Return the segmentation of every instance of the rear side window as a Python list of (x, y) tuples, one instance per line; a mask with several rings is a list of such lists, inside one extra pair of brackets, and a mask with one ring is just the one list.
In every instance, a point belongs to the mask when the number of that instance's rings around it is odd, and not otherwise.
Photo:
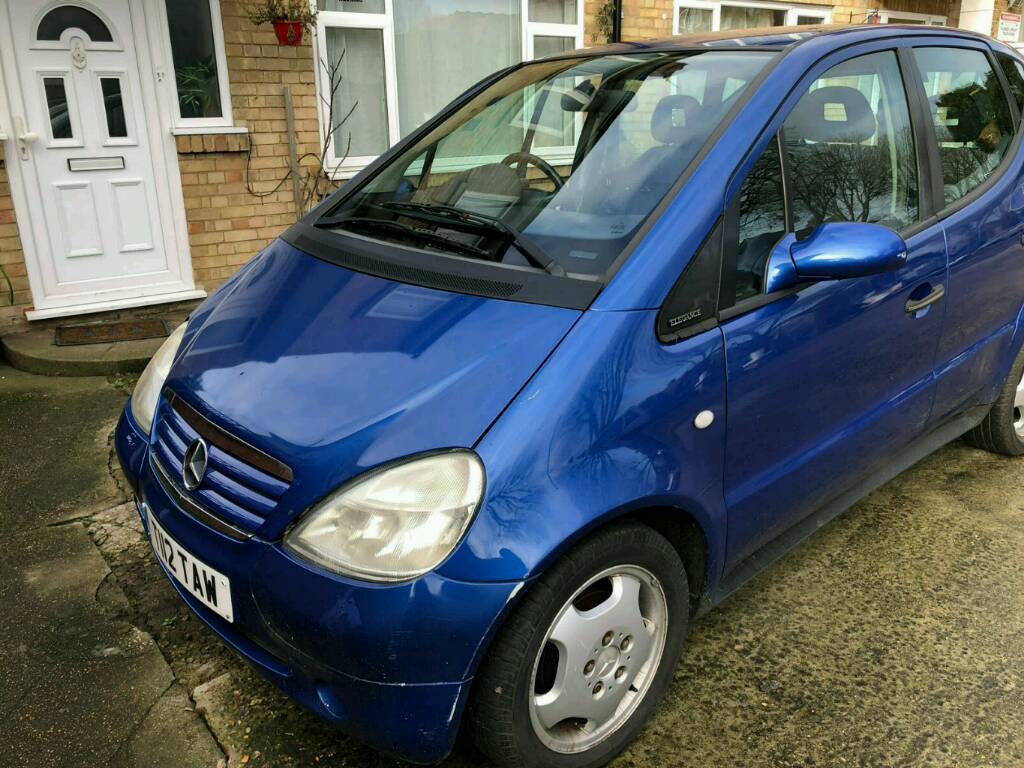
[(942, 167), (944, 202), (948, 205), (963, 197), (992, 177), (1008, 150), (1013, 130), (1009, 103), (997, 76), (984, 52), (969, 49), (928, 47), (914, 49), (914, 55), (923, 79), (935, 127)]
[(1019, 110), (1024, 111), (1024, 64), (1017, 59), (1006, 54), (997, 53), (996, 57), (1003, 71), (1009, 86), (1013, 99), (1016, 103)]
[(885, 51), (851, 59), (829, 70), (811, 86), (785, 122), (783, 135), (792, 188), (791, 207), (796, 235), (803, 236), (822, 223), (840, 221), (878, 223), (898, 230), (918, 219), (918, 178), (914, 141), (905, 91), (894, 51)]

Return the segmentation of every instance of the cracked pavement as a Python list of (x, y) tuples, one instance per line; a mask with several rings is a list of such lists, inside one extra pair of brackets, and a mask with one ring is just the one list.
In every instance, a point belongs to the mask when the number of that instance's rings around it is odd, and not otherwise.
[[(1024, 462), (995, 457), (954, 442), (870, 496), (696, 623), (673, 685), (642, 736), (613, 764), (614, 768), (795, 768), (801, 766), (884, 768), (1020, 768), (1024, 757)], [(400, 764), (352, 741), (287, 699), (223, 646), (185, 607), (158, 568), (111, 462), (109, 437), (128, 390), (104, 379), (47, 379), (0, 368), (0, 599), (0, 766), (214, 767), (225, 761), (228, 766), (396, 766)], [(445, 768), (483, 766), (483, 758), (461, 746)]]
[(224, 756), (150, 635), (131, 622), (132, 608), (85, 527), (89, 515), (125, 501), (107, 466), (109, 436), (125, 396), (103, 379), (49, 379), (26, 375), (0, 365), (0, 499), (0, 547), (5, 554), (0, 560), (0, 677), (0, 763), (9, 768), (78, 765), (128, 767), (215, 766)]

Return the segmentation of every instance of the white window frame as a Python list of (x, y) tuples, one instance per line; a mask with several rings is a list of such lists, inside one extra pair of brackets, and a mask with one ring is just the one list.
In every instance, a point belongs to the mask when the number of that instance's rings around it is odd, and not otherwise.
[(727, 0), (723, 1), (697, 0), (675, 0), (673, 7), (673, 35), (680, 35), (679, 20), (679, 11), (683, 8), (688, 8), (712, 11), (712, 31), (716, 32), (721, 30), (721, 10), (723, 5), (739, 7), (779, 10), (786, 10), (785, 25), (796, 27), (798, 16), (812, 16), (821, 19), (822, 25), (831, 23), (833, 7), (824, 5), (800, 5), (788, 3), (768, 2), (763, 2), (759, 0)]
[(522, 40), (523, 44), (523, 61), (532, 61), (535, 57), (535, 38), (541, 36), (570, 38), (574, 40), (574, 48), (582, 48), (584, 37), (584, 10), (585, 0), (576, 0), (576, 16), (577, 20), (575, 24), (538, 22), (529, 22), (529, 6), (530, 0), (522, 0), (521, 15), (523, 26)]
[[(397, 106), (398, 102), (393, 16), (393, 0), (384, 0), (384, 13), (368, 13), (333, 11), (318, 11), (316, 34), (317, 61), (315, 65), (317, 94), (321, 117), (321, 143), (323, 143), (327, 132), (331, 130), (331, 122), (324, 86), (325, 74), (321, 62), (328, 62), (327, 43), (327, 28), (336, 28), (381, 30), (384, 60), (387, 122), (387, 143), (390, 148), (401, 138)], [(374, 160), (376, 156), (351, 156), (343, 159), (335, 155), (340, 143), (333, 139), (327, 158), (328, 167), (332, 174), (341, 178), (351, 177)]]
[[(879, 16), (881, 24), (895, 23), (899, 23), (898, 19), (908, 19), (919, 20), (923, 22), (925, 26), (945, 26), (947, 22), (947, 16), (925, 14), (910, 12), (883, 10), (877, 12)], [(890, 17), (896, 17), (897, 21), (890, 23)]]
[[(394, 28), (393, 0), (384, 0), (384, 13), (368, 13), (319, 10), (317, 16), (315, 48), (317, 52), (316, 76), (322, 143), (330, 122), (329, 110), (321, 97), (324, 93), (324, 75), (320, 62), (327, 61), (327, 30), (331, 28), (374, 29), (381, 30), (384, 44), (384, 78), (388, 123), (387, 127), (389, 148), (401, 139), (398, 102), (398, 91)], [(585, 0), (576, 0), (576, 22), (567, 24), (535, 22), (529, 22), (529, 0), (521, 0), (521, 36), (522, 40), (521, 61), (529, 61), (534, 58), (535, 38), (540, 36), (573, 38), (575, 48), (584, 47)], [(350, 178), (371, 163), (377, 156), (360, 156), (344, 158), (344, 162), (334, 154), (339, 143), (334, 141), (326, 159), (329, 172), (337, 179)], [(546, 148), (560, 158), (565, 154), (556, 148)], [(311, 0), (311, 4), (316, 8), (316, 0)]]
[(234, 129), (229, 78), (226, 57), (220, 0), (208, 0), (214, 43), (222, 116), (214, 118), (182, 118), (180, 109), (166, 4), (165, 0), (150, 0), (150, 7), (157, 6), (155, 15), (159, 26), (159, 50), (161, 64), (157, 67), (157, 80), (162, 84), (172, 121), (172, 134), (202, 133), (229, 132)]

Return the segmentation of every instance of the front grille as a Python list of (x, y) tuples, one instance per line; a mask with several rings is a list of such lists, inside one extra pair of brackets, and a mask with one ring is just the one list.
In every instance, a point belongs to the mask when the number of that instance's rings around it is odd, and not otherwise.
[[(180, 494), (200, 505), (205, 511), (238, 530), (254, 534), (276, 507), (278, 500), (291, 485), (292, 475), (290, 468), (230, 434), (203, 417), (173, 392), (164, 391), (165, 408), (160, 409), (161, 416), (156, 426), (153, 457)], [(199, 437), (206, 441), (208, 452), (207, 470), (201, 484), (195, 491), (184, 491), (181, 476), (185, 453), (189, 445)]]

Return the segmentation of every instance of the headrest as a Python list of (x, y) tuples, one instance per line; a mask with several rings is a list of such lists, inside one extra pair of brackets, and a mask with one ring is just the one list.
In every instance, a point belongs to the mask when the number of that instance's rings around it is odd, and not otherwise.
[(861, 143), (874, 136), (877, 130), (877, 121), (865, 96), (855, 88), (844, 86), (828, 86), (811, 91), (804, 95), (786, 122), (787, 139), (823, 142)]
[(954, 141), (967, 144), (977, 139), (986, 125), (994, 116), (992, 101), (984, 87), (976, 84), (971, 84), (943, 94), (937, 101), (937, 114), (938, 122), (946, 127)]
[(561, 110), (573, 112), (585, 111), (589, 106), (594, 97), (596, 90), (594, 83), (590, 80), (585, 80), (569, 91), (562, 94), (561, 99)]
[(616, 89), (604, 87), (597, 90), (590, 102), (583, 109), (588, 112), (605, 113), (627, 113), (635, 111), (637, 107), (636, 92), (626, 89)]
[(684, 142), (692, 132), (692, 125), (701, 109), (701, 105), (695, 98), (685, 95), (673, 95), (662, 98), (658, 103), (652, 115), (651, 124), (651, 133), (655, 140), (663, 144), (679, 144)]

